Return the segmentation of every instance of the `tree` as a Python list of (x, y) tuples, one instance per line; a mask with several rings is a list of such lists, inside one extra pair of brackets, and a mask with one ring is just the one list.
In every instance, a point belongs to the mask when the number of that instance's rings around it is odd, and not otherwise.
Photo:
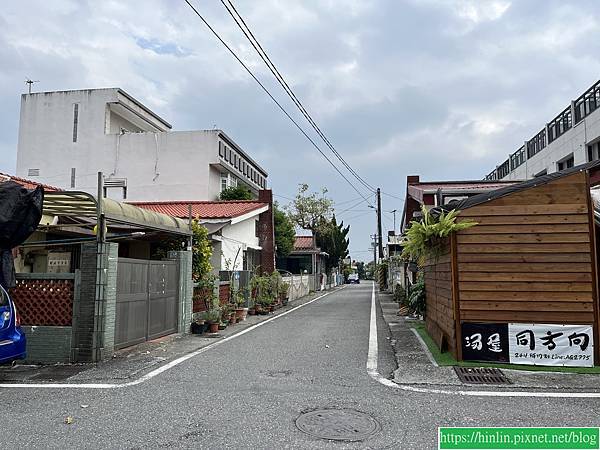
[(294, 224), (286, 214), (279, 208), (277, 203), (273, 203), (273, 208), (274, 232), (275, 237), (276, 253), (277, 258), (284, 258), (288, 256), (293, 249), (295, 238), (295, 231)]
[[(208, 231), (206, 227), (198, 223), (197, 219), (192, 221), (192, 278), (194, 282), (199, 283), (207, 282), (208, 284), (212, 283), (211, 273), (212, 269), (210, 260), (212, 255), (212, 246), (208, 235)], [(167, 257), (169, 251), (180, 251), (186, 247), (186, 242), (179, 238), (171, 238), (160, 241), (160, 244), (153, 249), (152, 259), (162, 259)]]
[(246, 187), (242, 185), (240, 185), (233, 187), (229, 187), (222, 190), (220, 194), (219, 199), (224, 201), (237, 200), (253, 200), (254, 197), (251, 191)]
[(347, 237), (350, 227), (348, 224), (345, 228), (343, 222), (338, 225), (334, 214), (330, 221), (324, 221), (317, 227), (316, 238), (316, 245), (329, 255), (325, 259), (326, 271), (329, 275), (333, 267), (338, 267), (340, 261), (348, 256), (349, 239)]
[(322, 188), (321, 192), (308, 193), (309, 187), (307, 184), (299, 184), (298, 192), (292, 203), (285, 208), (292, 222), (302, 229), (309, 230), (316, 234), (320, 226), (327, 224), (330, 220), (333, 214), (334, 205), (332, 200), (326, 196), (327, 192), (327, 188)]
[(357, 262), (356, 264), (357, 268), (357, 272), (360, 279), (365, 279), (366, 277), (365, 263), (363, 262)]

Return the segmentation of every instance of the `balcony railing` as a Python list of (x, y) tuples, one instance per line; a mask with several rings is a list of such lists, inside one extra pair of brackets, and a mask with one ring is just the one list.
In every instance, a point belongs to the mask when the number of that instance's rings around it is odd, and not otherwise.
[(548, 144), (555, 140), (562, 135), (572, 127), (571, 107), (569, 106), (548, 124)]
[(521, 148), (511, 155), (509, 159), (510, 161), (510, 171), (514, 170), (518, 167), (525, 162), (525, 146), (522, 146)]
[(575, 124), (581, 120), (590, 114), (597, 109), (600, 105), (600, 81), (599, 81), (589, 89), (576, 100), (575, 101)]
[(544, 128), (535, 136), (529, 141), (527, 143), (527, 158), (530, 158), (541, 151), (542, 149), (546, 147), (546, 129)]
[(522, 164), (528, 159), (540, 152), (552, 142), (565, 133), (576, 124), (600, 107), (600, 79), (596, 83), (573, 102), (574, 108), (574, 118), (572, 112), (571, 105), (565, 109), (557, 116), (543, 129), (531, 139), (522, 147), (510, 156), (508, 160), (504, 162), (494, 170), (485, 176), (485, 180), (499, 180), (503, 178)]

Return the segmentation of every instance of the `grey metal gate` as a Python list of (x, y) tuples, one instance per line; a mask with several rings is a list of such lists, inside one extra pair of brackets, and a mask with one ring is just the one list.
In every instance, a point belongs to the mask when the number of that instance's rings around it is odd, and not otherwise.
[(176, 261), (155, 261), (119, 258), (117, 274), (117, 290), (115, 332), (115, 348), (122, 348), (173, 333), (177, 331), (178, 279), (178, 269)]

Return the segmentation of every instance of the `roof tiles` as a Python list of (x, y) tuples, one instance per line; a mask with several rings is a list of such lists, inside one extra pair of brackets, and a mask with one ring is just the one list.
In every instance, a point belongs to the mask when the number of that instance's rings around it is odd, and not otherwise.
[(230, 219), (244, 215), (258, 209), (268, 206), (268, 203), (253, 201), (166, 201), (162, 202), (130, 202), (135, 206), (169, 215), (174, 217), (185, 218), (189, 217), (189, 207), (191, 204), (192, 210), (192, 217), (203, 219)]

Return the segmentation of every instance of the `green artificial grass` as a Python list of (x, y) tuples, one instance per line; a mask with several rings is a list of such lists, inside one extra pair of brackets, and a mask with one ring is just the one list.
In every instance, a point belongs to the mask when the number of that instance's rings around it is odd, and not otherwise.
[(590, 374), (600, 374), (600, 367), (596, 366), (592, 367), (555, 367), (545, 366), (523, 365), (499, 363), (464, 361), (458, 361), (448, 352), (441, 352), (433, 340), (429, 335), (426, 330), (424, 322), (420, 321), (412, 321), (407, 323), (416, 330), (426, 344), (434, 359), (440, 366), (482, 367), (488, 367), (506, 369), (532, 371), (555, 372)]

